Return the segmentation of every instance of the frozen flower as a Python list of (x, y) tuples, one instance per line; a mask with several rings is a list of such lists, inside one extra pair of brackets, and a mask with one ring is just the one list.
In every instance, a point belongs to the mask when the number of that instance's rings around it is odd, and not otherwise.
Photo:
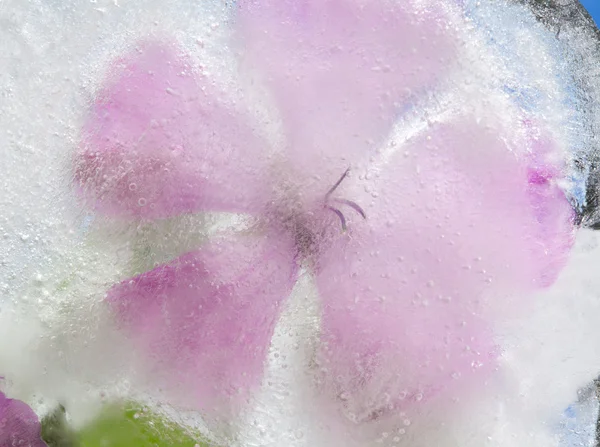
[(250, 224), (238, 231), (225, 230), (200, 248), (114, 286), (106, 297), (121, 323), (147, 357), (153, 373), (161, 378), (165, 388), (191, 400), (206, 413), (239, 406), (261, 379), (266, 352), (283, 303), (302, 271), (312, 273), (322, 301), (321, 346), (317, 359), (328, 390), (338, 398), (349, 420), (366, 421), (401, 411), (413, 411), (479, 384), (494, 367), (499, 350), (494, 337), (494, 324), (524, 308), (521, 296), (552, 283), (563, 264), (572, 241), (573, 210), (558, 185), (563, 168), (559, 151), (546, 129), (500, 103), (481, 110), (458, 105), (441, 118), (427, 120), (404, 140), (387, 144), (393, 126), (443, 83), (461, 44), (441, 1), (425, 7), (408, 2), (345, 0), (250, 0), (237, 2), (234, 24), (241, 65), (265, 84), (280, 114), (284, 141), (273, 151), (250, 117), (225, 98), (206, 75), (199, 73), (181, 48), (167, 40), (144, 40), (114, 64), (87, 117), (75, 166), (75, 179), (90, 204), (100, 213), (129, 218), (156, 219), (191, 212), (224, 211), (251, 215)]

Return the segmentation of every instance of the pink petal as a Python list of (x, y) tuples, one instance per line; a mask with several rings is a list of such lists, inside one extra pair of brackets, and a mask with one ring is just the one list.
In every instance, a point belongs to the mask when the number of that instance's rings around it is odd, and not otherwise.
[(5, 447), (15, 446), (32, 447), (47, 447), (41, 438), (41, 427), (37, 416), (29, 406), (18, 400), (8, 398), (0, 391), (0, 446)]
[(133, 50), (115, 62), (91, 109), (83, 127), (81, 145), (75, 161), (75, 180), (95, 208), (108, 214), (148, 217), (162, 217), (201, 210), (228, 211), (247, 211), (259, 209), (269, 197), (262, 182), (264, 169), (261, 154), (266, 145), (244, 118), (222, 99), (209, 79), (198, 73), (187, 56), (174, 45), (166, 42), (140, 42)]
[(288, 296), (295, 281), (297, 268), (293, 260), (294, 251), (293, 243), (283, 236), (271, 232), (268, 239), (248, 236), (232, 236), (214, 241), (200, 249), (115, 286), (108, 294), (108, 301), (113, 308), (121, 325), (130, 336), (146, 358), (149, 378), (157, 378), (162, 387), (177, 401), (212, 414), (218, 414), (231, 408), (236, 409), (248, 396), (248, 392), (260, 383), (266, 354), (282, 302)]
[(573, 219), (565, 219), (565, 197), (563, 192), (557, 185), (563, 176), (560, 167), (553, 159), (559, 154), (559, 150), (550, 138), (544, 135), (539, 135), (539, 130), (528, 124), (531, 136), (530, 140), (533, 151), (528, 164), (527, 172), (529, 187), (529, 195), (539, 227), (541, 234), (539, 238), (542, 242), (533, 246), (535, 259), (546, 260), (538, 265), (539, 285), (544, 286), (549, 286), (556, 280), (565, 263), (565, 256), (553, 256), (553, 254), (564, 254), (568, 253), (573, 243)]
[(337, 179), (344, 170), (385, 138), (398, 113), (406, 108), (435, 82), (454, 55), (455, 38), (447, 24), (441, 7), (432, 12), (415, 9), (409, 2), (346, 0), (244, 0), (239, 2), (239, 13), (237, 21), (238, 39), (243, 55), (250, 66), (263, 76), (282, 115), (284, 127), (289, 140), (289, 154), (291, 164), (306, 180), (303, 185), (304, 191), (316, 177), (318, 191)]
[(401, 410), (408, 415), (424, 410), (425, 405), (439, 405), (482, 383), (493, 368), (499, 351), (494, 341), (494, 325), (512, 314), (523, 312), (527, 305), (523, 295), (547, 285), (565, 262), (573, 237), (573, 211), (552, 177), (532, 186), (530, 159), (516, 156), (492, 127), (476, 124), (473, 119), (461, 118), (452, 123), (435, 125), (426, 133), (408, 143), (383, 171), (376, 182), (358, 186), (354, 196), (347, 197), (365, 206), (368, 219), (365, 223), (355, 222), (347, 239), (339, 241), (321, 256), (317, 281), (324, 303), (324, 360), (330, 383), (351, 419), (363, 421)]

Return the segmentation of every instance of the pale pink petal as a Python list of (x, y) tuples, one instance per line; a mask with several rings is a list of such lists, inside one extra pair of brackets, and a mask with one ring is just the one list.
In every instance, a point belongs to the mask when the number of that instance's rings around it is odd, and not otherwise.
[(8, 398), (0, 391), (0, 446), (5, 447), (17, 446), (28, 447), (46, 447), (46, 443), (41, 440), (41, 427), (37, 416), (29, 406), (18, 400)]
[(266, 354), (282, 302), (288, 296), (295, 281), (296, 269), (293, 243), (280, 234), (270, 233), (269, 238), (255, 237), (247, 235), (216, 239), (199, 250), (183, 255), (175, 260), (124, 282), (111, 289), (107, 299), (114, 310), (120, 324), (141, 351), (148, 368), (148, 377), (159, 382), (172, 401), (196, 408), (213, 415), (239, 408), (250, 391), (260, 383)]
[(495, 129), (466, 117), (447, 124), (438, 124), (411, 141), (382, 170), (376, 181), (360, 185), (346, 199), (355, 200), (365, 208), (368, 221), (354, 223), (347, 238), (341, 239), (321, 256), (317, 282), (324, 301), (324, 339), (323, 362), (331, 385), (350, 417), (363, 422), (396, 411), (405, 411), (407, 415), (422, 411), (430, 405), (440, 406), (468, 388), (480, 385), (494, 367), (499, 352), (494, 335), (495, 325), (513, 315), (527, 311), (527, 294), (548, 284), (565, 261), (573, 238), (573, 210), (556, 184), (557, 175), (546, 175), (543, 182), (532, 182), (532, 169), (529, 156), (515, 156)]
[(543, 286), (551, 285), (557, 278), (565, 263), (565, 256), (557, 256), (553, 254), (568, 253), (573, 243), (573, 219), (565, 219), (565, 205), (557, 207), (557, 203), (565, 203), (565, 196), (563, 192), (557, 185), (563, 177), (564, 167), (555, 160), (561, 155), (556, 144), (554, 144), (550, 136), (543, 135), (532, 125), (526, 122), (530, 135), (530, 143), (532, 150), (527, 170), (529, 185), (529, 194), (536, 218), (540, 225), (541, 234), (539, 239), (543, 241), (532, 248), (537, 252), (534, 258), (547, 261), (538, 264), (539, 270), (539, 284)]
[(269, 198), (263, 180), (266, 143), (258, 137), (248, 120), (226, 103), (208, 78), (198, 73), (188, 57), (176, 45), (166, 42), (144, 41), (114, 63), (88, 114), (82, 132), (80, 149), (75, 160), (75, 180), (93, 206), (100, 211), (118, 215), (150, 217), (164, 217), (181, 213), (209, 210), (222, 211), (249, 211), (259, 209)]
[(413, 7), (409, 1), (318, 0), (243, 0), (238, 2), (239, 10), (236, 24), (242, 57), (250, 67), (260, 74), (273, 95), (283, 120), (292, 168), (302, 176), (304, 191), (315, 181), (319, 191), (337, 179), (348, 166), (361, 159), (384, 138), (398, 115), (411, 106), (424, 92), (429, 91), (454, 57), (456, 40), (444, 17), (443, 6), (428, 11)]

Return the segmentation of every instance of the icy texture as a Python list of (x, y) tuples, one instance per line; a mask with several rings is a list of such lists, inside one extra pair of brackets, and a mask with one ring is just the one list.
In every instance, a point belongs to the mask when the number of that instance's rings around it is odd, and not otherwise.
[[(131, 396), (213, 412), (223, 398), (244, 409), (238, 417), (213, 427), (227, 445), (272, 445), (558, 446), (562, 413), (600, 370), (595, 322), (598, 310), (594, 266), (599, 261), (595, 236), (583, 232), (562, 275), (572, 239), (572, 205), (583, 210), (595, 153), (590, 152), (596, 112), (595, 80), (586, 73), (592, 49), (588, 35), (565, 25), (558, 36), (524, 7), (502, 1), (418, 2), (426, 11), (413, 16), (412, 3), (347, 1), (261, 2), (21, 2), (3, 1), (0, 14), (4, 70), (0, 70), (0, 156), (4, 193), (0, 206), (2, 245), (0, 320), (0, 373), (9, 379), (11, 394), (33, 403), (41, 414), (63, 401), (75, 426), (86, 425), (104, 400)], [(250, 215), (193, 215), (205, 211), (246, 212)], [(351, 170), (331, 196), (325, 195), (349, 166)], [(283, 303), (298, 273), (300, 278), (286, 307)], [(593, 209), (583, 221), (594, 224)], [(201, 424), (196, 416), (181, 422)]]
[(578, 401), (572, 405), (566, 410), (564, 419), (561, 423), (562, 427), (562, 433), (561, 446), (570, 447), (570, 446), (595, 447), (599, 405), (596, 384), (581, 391)]

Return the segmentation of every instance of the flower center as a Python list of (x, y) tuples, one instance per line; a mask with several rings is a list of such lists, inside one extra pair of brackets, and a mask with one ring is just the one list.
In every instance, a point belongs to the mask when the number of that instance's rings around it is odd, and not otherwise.
[[(302, 199), (302, 194), (290, 194), (289, 190), (282, 194), (284, 200), (276, 200), (274, 209), (270, 221), (293, 238), (299, 255), (303, 257), (309, 257), (315, 254), (322, 247), (323, 243), (335, 236), (346, 231), (348, 226), (346, 216), (342, 210), (349, 208), (366, 220), (366, 213), (358, 204), (350, 200), (334, 197), (334, 194), (340, 185), (347, 177), (349, 173), (348, 168), (322, 198), (307, 205)], [(337, 225), (341, 225), (341, 232)]]

